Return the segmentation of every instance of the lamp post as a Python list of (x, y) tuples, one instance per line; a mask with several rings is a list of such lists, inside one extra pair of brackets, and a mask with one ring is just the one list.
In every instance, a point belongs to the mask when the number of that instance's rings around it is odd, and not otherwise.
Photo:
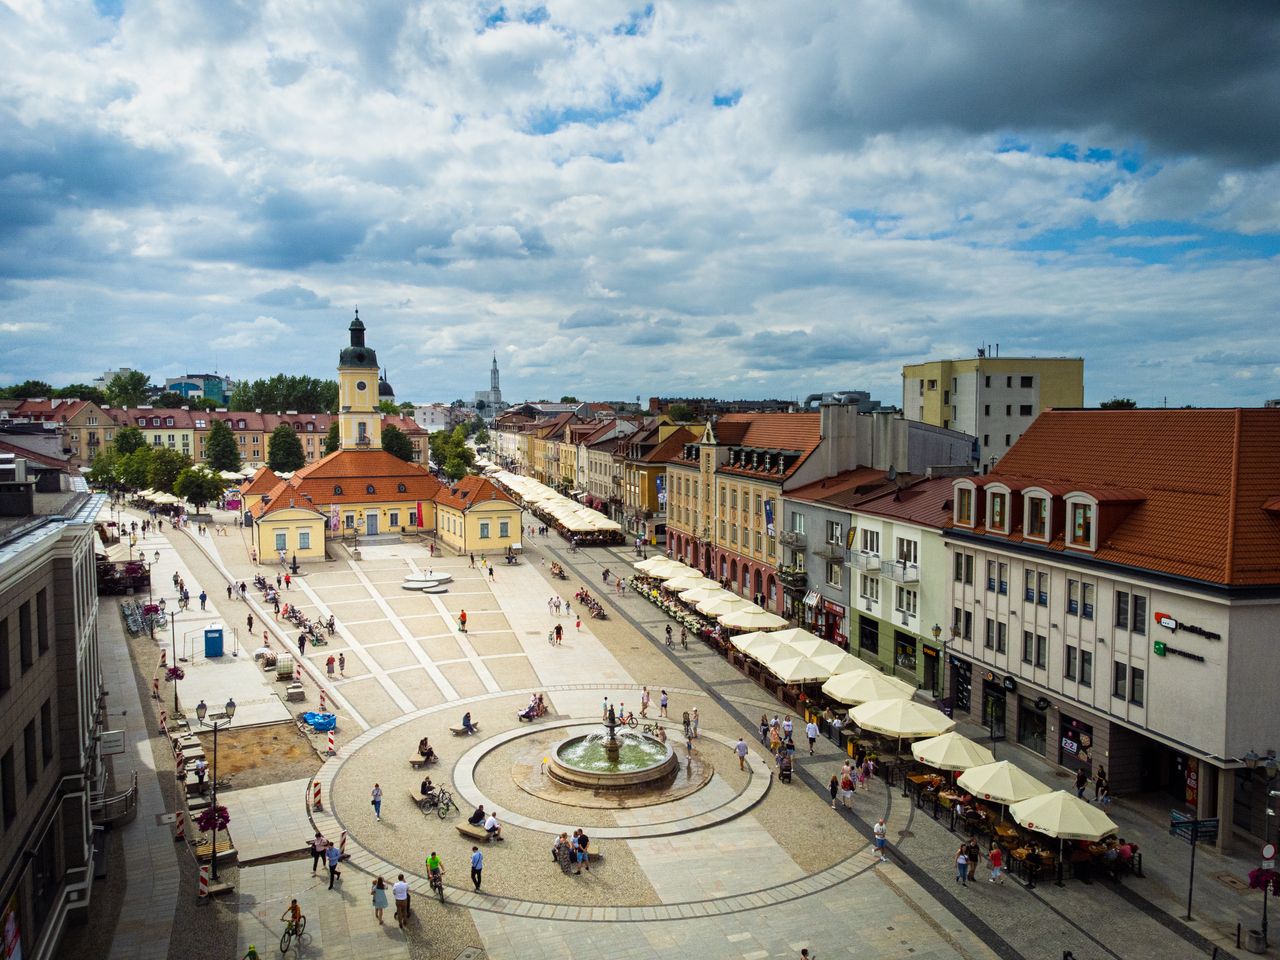
[(936, 644), (940, 644), (940, 657), (942, 661), (941, 666), (940, 675), (939, 694), (938, 699), (945, 704), (946, 698), (946, 689), (947, 643), (940, 643), (940, 638), (943, 630), (939, 624), (935, 623), (931, 630), (932, 635)]
[(217, 797), (218, 769), (217, 765), (218, 755), (218, 733), (221, 728), (230, 725), (236, 711), (236, 704), (230, 697), (225, 706), (225, 713), (221, 720), (205, 720), (209, 709), (203, 699), (196, 707), (197, 717), (202, 726), (212, 727), (214, 734), (211, 809), (213, 813), (213, 831), (211, 854), (212, 872), (212, 880), (218, 881), (217, 853), (216, 845), (219, 815)]
[[(176, 668), (178, 663), (176, 655), (176, 610), (170, 611), (171, 625), (171, 668)], [(174, 681), (174, 712), (175, 718), (179, 713), (178, 687), (176, 678)]]

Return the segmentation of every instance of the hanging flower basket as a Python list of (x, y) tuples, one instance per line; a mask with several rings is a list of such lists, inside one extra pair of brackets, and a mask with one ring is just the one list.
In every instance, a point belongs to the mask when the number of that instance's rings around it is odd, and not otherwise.
[(1249, 887), (1253, 889), (1269, 890), (1273, 896), (1280, 896), (1280, 873), (1274, 870), (1259, 868), (1249, 871)]
[(229, 812), (225, 806), (220, 805), (216, 808), (210, 807), (205, 809), (195, 818), (197, 826), (201, 831), (224, 830), (229, 823)]
[(185, 679), (185, 674), (183, 670), (180, 666), (172, 666), (167, 669), (165, 676), (167, 682), (179, 681)]

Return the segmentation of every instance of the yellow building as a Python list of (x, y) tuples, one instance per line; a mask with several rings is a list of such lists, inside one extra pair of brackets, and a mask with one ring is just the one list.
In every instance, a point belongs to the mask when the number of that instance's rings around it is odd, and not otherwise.
[(281, 482), (281, 478), (267, 467), (261, 467), (249, 481), (241, 485), (240, 489), (241, 493), (242, 511), (250, 511), (262, 501), (263, 497), (267, 495)]
[(1050, 408), (1078, 408), (1084, 405), (1084, 362), (1082, 358), (993, 357), (983, 355), (969, 359), (932, 361), (902, 367), (904, 417), (967, 433), (977, 438), (979, 457), (984, 473), (1005, 454), (1041, 411)]
[(622, 523), (629, 535), (641, 537), (650, 544), (665, 545), (667, 516), (667, 462), (680, 453), (685, 443), (697, 438), (688, 428), (673, 424), (663, 417), (621, 439), (613, 454), (621, 468)]
[(486, 478), (478, 476), (465, 476), (452, 488), (442, 488), (435, 497), (437, 536), (447, 546), (459, 552), (491, 555), (504, 553), (521, 542), (522, 518), (520, 507), (507, 494)]

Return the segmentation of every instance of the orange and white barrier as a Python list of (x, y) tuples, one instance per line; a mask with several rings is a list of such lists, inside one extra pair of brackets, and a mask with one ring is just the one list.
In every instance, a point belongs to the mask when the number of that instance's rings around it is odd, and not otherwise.
[(326, 713), (326, 700), (324, 691), (322, 689), (319, 694), (319, 702), (318, 713)]
[(347, 831), (341, 831), (339, 847), (340, 851), (340, 857), (345, 856), (345, 845), (347, 841)]
[(152, 694), (153, 699), (160, 700), (160, 682), (158, 676), (157, 677), (153, 677)]
[(200, 865), (198, 893), (201, 899), (209, 897), (209, 877), (210, 867), (207, 865)]
[(318, 811), (323, 809), (321, 798), (321, 786), (319, 780), (313, 782), (313, 797), (312, 801), (313, 805), (313, 809)]
[(183, 810), (179, 809), (176, 813), (175, 818), (175, 830), (174, 841), (180, 841), (185, 839), (185, 814)]
[(336, 755), (335, 736), (335, 732), (332, 728), (328, 733), (328, 752), (331, 756)]

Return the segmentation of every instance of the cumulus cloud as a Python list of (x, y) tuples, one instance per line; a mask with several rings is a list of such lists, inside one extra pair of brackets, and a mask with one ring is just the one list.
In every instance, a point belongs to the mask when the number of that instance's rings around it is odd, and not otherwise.
[[(330, 376), (356, 304), (404, 397), (450, 400), (487, 385), (490, 351), (499, 350), (506, 396), (626, 396), (657, 392), (791, 395), (857, 386), (893, 402), (901, 363), (1001, 342), (1003, 351), (1085, 355), (1089, 402), (1119, 395), (1193, 403), (1254, 402), (1280, 393), (1268, 331), (1280, 306), (1280, 99), (1259, 94), (1280, 86), (1280, 20), (1265, 3), (1113, 2), (888, 5), (864, 0), (808, 10), (741, 4), (465, 3), (460, 0), (168, 5), (154, 0), (99, 0), (97, 18), (61, 0), (10, 10), (0, 44), (0, 332), (6, 333), (6, 365), (25, 376), (96, 375), (104, 365), (181, 366), (200, 359), (170, 343), (206, 345), (237, 378), (287, 371)], [(66, 332), (56, 352), (26, 323)]]

